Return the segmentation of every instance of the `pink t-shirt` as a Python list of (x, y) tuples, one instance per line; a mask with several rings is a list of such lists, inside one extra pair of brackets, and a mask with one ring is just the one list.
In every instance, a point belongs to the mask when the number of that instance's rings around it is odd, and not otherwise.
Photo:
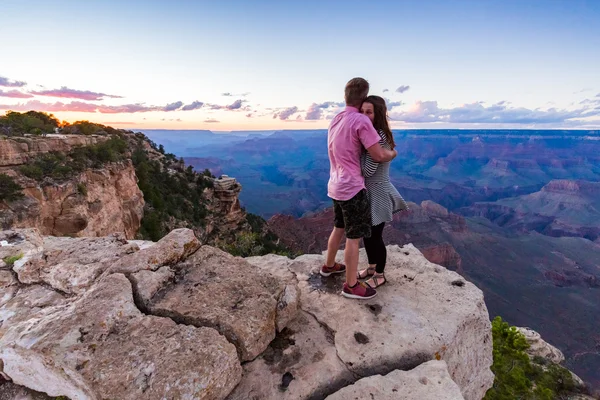
[(330, 177), (328, 185), (328, 196), (333, 199), (343, 201), (350, 200), (361, 190), (365, 188), (364, 178), (361, 172), (360, 159), (362, 148), (366, 149), (379, 142), (380, 138), (368, 117), (360, 113), (356, 107), (347, 106), (344, 111), (335, 116), (330, 125), (328, 132), (328, 151), (330, 163)]

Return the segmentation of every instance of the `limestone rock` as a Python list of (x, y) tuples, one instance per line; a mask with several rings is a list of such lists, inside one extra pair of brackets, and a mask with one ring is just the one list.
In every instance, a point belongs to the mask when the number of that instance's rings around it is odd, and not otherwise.
[[(294, 317), (286, 304), (279, 303), (283, 293), (293, 307), (293, 289), (286, 290), (285, 282), (271, 275), (262, 273), (242, 259), (234, 257), (220, 250), (207, 246), (203, 246), (184, 262), (173, 266), (176, 277), (150, 298), (143, 298), (154, 291), (143, 290), (146, 286), (135, 289), (150, 313), (171, 318), (176, 321), (197, 326), (206, 326), (213, 327), (228, 338), (237, 348), (242, 361), (252, 360), (266, 349), (275, 336), (276, 330), (277, 314), (281, 315), (280, 325)], [(149, 250), (159, 247), (160, 243)]]
[(162, 266), (174, 264), (184, 259), (195, 252), (201, 245), (194, 233), (191, 229), (181, 228), (172, 231), (155, 244), (144, 248), (137, 252), (121, 258), (109, 268), (106, 274), (117, 273), (123, 273), (127, 274), (145, 270), (150, 270), (154, 271)]
[(423, 364), (409, 371), (396, 370), (384, 376), (377, 375), (362, 379), (354, 384), (343, 389), (328, 397), (327, 400), (350, 400), (355, 399), (394, 400), (398, 399), (409, 400), (422, 400), (426, 399), (445, 400), (464, 400), (459, 388), (449, 375), (445, 361), (433, 360)]
[(546, 359), (554, 363), (559, 364), (565, 360), (563, 353), (557, 348), (543, 340), (540, 334), (529, 328), (517, 327), (518, 331), (523, 334), (530, 347), (526, 352), (533, 357), (538, 356)]
[(144, 205), (143, 195), (138, 186), (134, 166), (129, 162), (107, 164), (101, 169), (88, 169), (68, 181), (47, 185), (28, 179), (22, 179), (21, 184), (25, 198), (3, 205), (0, 220), (2, 229), (32, 227), (36, 227), (45, 235), (80, 237), (99, 237), (108, 235), (114, 232), (122, 232), (129, 238), (133, 238), (140, 227)]
[[(0, 331), (0, 358), (3, 364), (3, 372), (16, 383), (52, 396), (66, 396), (73, 400), (86, 399), (155, 399), (164, 398), (223, 399), (240, 381), (241, 371), (235, 348), (213, 329), (179, 325), (169, 319), (142, 315), (134, 305), (130, 282), (122, 274), (114, 274), (105, 278), (82, 296), (76, 300), (40, 309), (32, 308), (28, 319), (17, 318), (4, 320)], [(6, 305), (12, 304), (20, 293)]]
[(125, 256), (137, 250), (136, 245), (130, 245), (117, 234), (109, 237), (97, 238), (79, 238), (49, 237), (45, 238), (43, 247), (25, 257), (15, 264), (14, 270), (18, 275), (20, 282), (28, 284), (35, 283), (45, 283), (56, 289), (68, 294), (81, 293), (88, 289), (105, 270)]
[(21, 386), (16, 385), (10, 382), (4, 383), (0, 382), (0, 400), (51, 400), (53, 399), (42, 393), (33, 391)]
[(278, 278), (286, 282), (286, 286), (280, 296), (277, 305), (277, 318), (276, 323), (277, 331), (279, 332), (288, 325), (289, 322), (294, 319), (299, 309), (300, 295), (297, 285), (297, 280), (295, 276), (287, 267), (294, 262), (287, 257), (273, 254), (269, 254), (264, 256), (249, 257), (245, 259), (249, 263), (270, 275)]
[[(414, 246), (388, 246), (388, 267), (385, 272), (390, 284), (380, 288), (378, 298), (365, 302), (349, 301), (340, 296), (343, 277), (324, 279), (315, 273), (323, 260), (320, 255), (306, 255), (298, 257), (289, 268), (297, 273), (301, 295), (301, 308), (310, 313), (335, 333), (335, 345), (339, 356), (354, 373), (363, 376), (387, 373), (396, 369), (408, 370), (430, 360), (438, 358), (446, 361), (451, 377), (458, 384), (466, 400), (480, 400), (493, 382), (493, 375), (490, 369), (492, 362), (492, 349), (491, 326), (481, 291), (456, 273), (428, 262)], [(367, 265), (365, 254), (361, 251), (361, 265)]]
[(244, 372), (242, 380), (227, 400), (279, 400), (322, 399), (328, 394), (349, 384), (356, 380), (355, 375), (349, 371), (337, 356), (332, 333), (320, 325), (314, 317), (307, 313), (301, 311), (296, 319), (281, 333), (275, 339), (261, 356), (254, 361), (244, 364)]
[(168, 282), (174, 279), (176, 273), (166, 266), (160, 268), (155, 272), (147, 270), (140, 271), (131, 275), (130, 279), (134, 290), (134, 294), (137, 304), (147, 311), (149, 303), (148, 303), (156, 293), (169, 283)]
[(14, 276), (12, 272), (7, 270), (0, 270), (0, 306), (4, 305), (6, 302), (12, 298), (18, 289), (17, 285), (18, 281)]

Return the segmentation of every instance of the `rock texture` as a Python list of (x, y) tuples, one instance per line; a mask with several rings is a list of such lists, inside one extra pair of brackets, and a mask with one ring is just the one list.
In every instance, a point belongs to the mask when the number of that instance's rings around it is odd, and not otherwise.
[(539, 333), (529, 328), (519, 327), (516, 329), (525, 336), (526, 340), (530, 346), (527, 352), (531, 357), (539, 356), (557, 364), (562, 363), (565, 359), (564, 355), (559, 349), (543, 340)]
[(24, 190), (25, 197), (21, 200), (5, 204), (0, 204), (0, 223), (3, 229), (30, 227), (36, 227), (45, 235), (80, 237), (99, 237), (108, 235), (114, 232), (123, 232), (127, 238), (134, 238), (139, 228), (143, 214), (144, 201), (142, 193), (137, 185), (137, 178), (131, 162), (108, 164), (102, 169), (89, 169), (73, 179), (59, 184), (47, 185), (23, 178), (20, 183)]
[(59, 152), (66, 153), (77, 147), (93, 145), (108, 139), (108, 136), (84, 135), (52, 135), (43, 138), (35, 137), (0, 140), (0, 167), (15, 167), (26, 163), (41, 154), (52, 152)]
[[(388, 246), (388, 269), (386, 273), (391, 285), (381, 288), (378, 297), (367, 302), (351, 302), (339, 296), (342, 279), (322, 278), (316, 273), (322, 261), (321, 255), (303, 255), (291, 261), (282, 257), (270, 256), (270, 263), (265, 263), (259, 258), (247, 259), (263, 270), (278, 264), (295, 274), (299, 282), (302, 316), (299, 324), (292, 323), (276, 339), (270, 350), (254, 361), (244, 365), (244, 377), (230, 399), (303, 399), (322, 398), (345, 386), (349, 380), (379, 374), (386, 374), (397, 369), (407, 370), (437, 358), (447, 361), (449, 374), (461, 389), (465, 399), (481, 399), (494, 380), (490, 368), (492, 363), (490, 321), (481, 291), (455, 273), (428, 262), (414, 246), (409, 245), (404, 247)], [(366, 263), (365, 253), (361, 253), (361, 262)], [(328, 355), (337, 354), (337, 361)]]
[(393, 400), (397, 399), (410, 400), (434, 399), (439, 400), (464, 400), (459, 388), (449, 375), (445, 361), (429, 361), (409, 371), (396, 370), (384, 376), (378, 375), (362, 379), (354, 384), (343, 389), (332, 395), (327, 397), (327, 400), (369, 399), (378, 400)]
[(67, 238), (43, 237), (36, 229), (0, 232), (0, 257), (21, 256), (0, 266), (0, 374), (16, 384), (49, 396), (66, 396), (71, 399), (302, 399), (347, 398), (346, 393), (384, 397), (398, 389), (398, 398), (433, 398), (480, 399), (493, 382), (490, 323), (481, 291), (455, 273), (427, 261), (414, 246), (388, 247), (390, 285), (382, 288), (378, 298), (367, 302), (348, 301), (340, 296), (341, 278), (323, 279), (316, 272), (322, 261), (322, 255), (305, 255), (294, 260), (274, 255), (241, 259), (200, 243), (190, 229), (175, 230), (157, 243), (130, 241), (119, 235), (102, 238)]

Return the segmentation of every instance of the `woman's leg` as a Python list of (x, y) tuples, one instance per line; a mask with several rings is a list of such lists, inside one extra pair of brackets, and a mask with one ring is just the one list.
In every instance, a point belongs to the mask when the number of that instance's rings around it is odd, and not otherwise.
[(374, 238), (374, 234), (373, 230), (377, 227), (372, 227), (371, 237), (367, 238), (363, 238), (364, 245), (367, 255), (369, 265), (368, 269), (364, 269), (359, 272), (358, 276), (361, 280), (372, 276), (375, 272), (376, 265), (378, 261), (377, 256), (377, 242)]
[(376, 270), (374, 276), (366, 283), (372, 287), (376, 287), (386, 282), (384, 275), (383, 275), (387, 259), (387, 251), (382, 236), (385, 223), (382, 223), (372, 228), (371, 238), (373, 242), (371, 245), (374, 258), (368, 262), (374, 261), (376, 265)]
[(380, 224), (372, 227), (372, 231), (373, 247), (375, 254), (374, 261), (376, 265), (376, 272), (382, 274), (384, 270), (387, 258), (387, 253), (385, 245), (382, 236), (385, 223)]

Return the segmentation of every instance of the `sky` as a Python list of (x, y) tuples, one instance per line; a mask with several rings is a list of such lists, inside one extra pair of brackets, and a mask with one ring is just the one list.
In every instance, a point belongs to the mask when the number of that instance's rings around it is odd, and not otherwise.
[(88, 120), (118, 127), (136, 129), (209, 129), (213, 131), (326, 128), (332, 116), (344, 109), (343, 85), (356, 75), (366, 78), (372, 87), (370, 93), (386, 98), (393, 129), (431, 128), (523, 128), (600, 129), (600, 0), (470, 0), (322, 1), (169, 0), (0, 0), (0, 112), (36, 110), (50, 112), (65, 121)]

